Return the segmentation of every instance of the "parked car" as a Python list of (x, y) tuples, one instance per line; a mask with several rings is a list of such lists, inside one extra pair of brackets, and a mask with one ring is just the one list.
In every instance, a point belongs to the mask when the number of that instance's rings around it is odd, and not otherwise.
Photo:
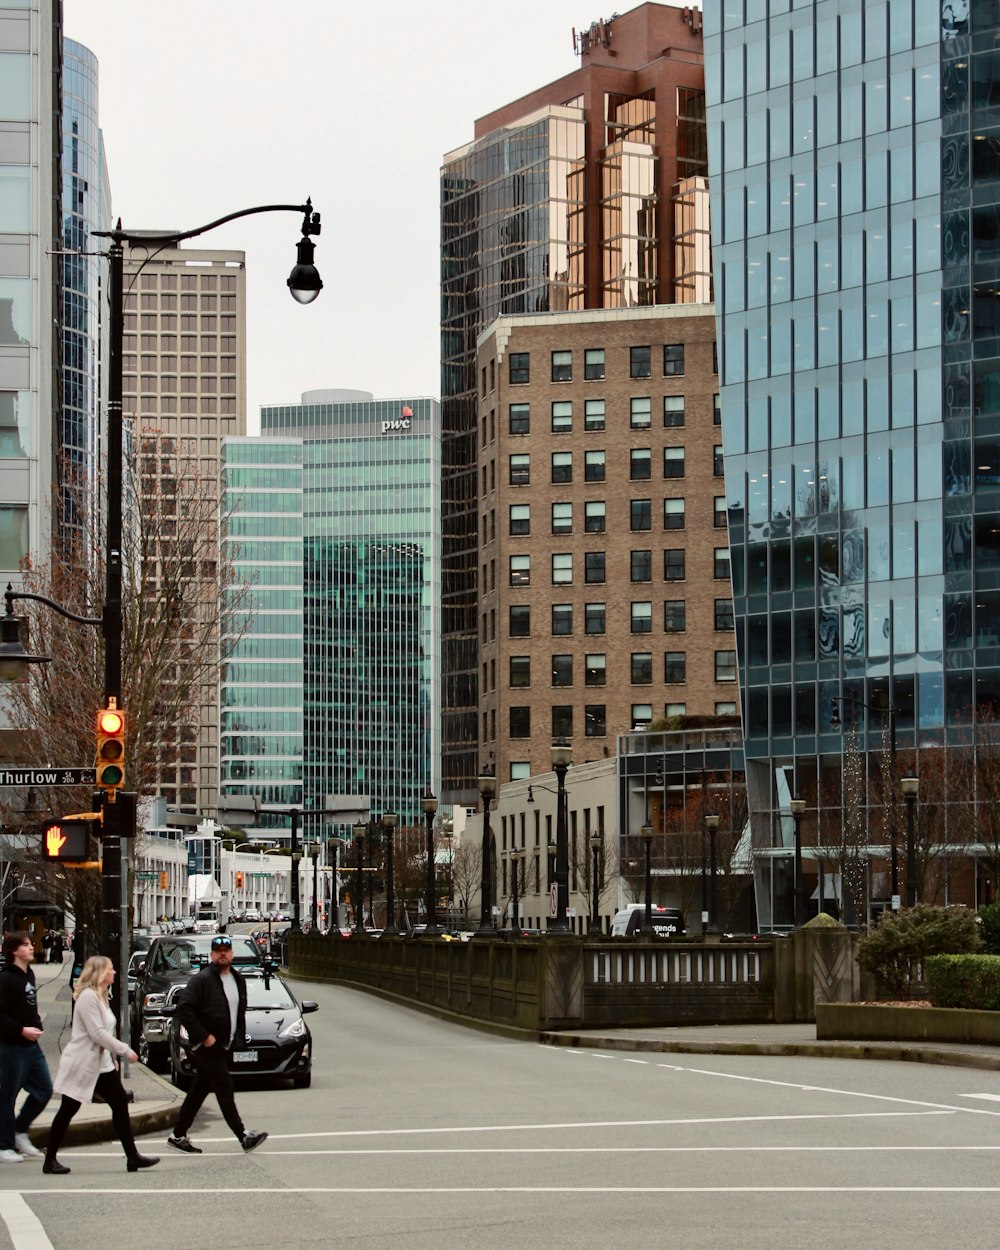
[[(686, 934), (683, 912), (679, 908), (653, 905), (651, 909), (651, 921), (655, 937), (680, 937)], [(637, 934), (641, 931), (645, 920), (645, 903), (634, 903), (615, 914), (611, 929), (611, 936), (629, 936)]]
[[(168, 1056), (167, 1017), (163, 1012), (170, 991), (181, 986), (210, 958), (212, 935), (158, 936), (153, 940), (144, 958), (136, 964), (136, 985), (129, 1012), (130, 1044), (138, 1053), (141, 1062), (155, 1071), (166, 1071)], [(263, 970), (265, 957), (248, 937), (233, 936), (233, 963), (241, 971), (246, 969)]]
[[(279, 975), (265, 970), (247, 974), (246, 1038), (235, 1043), (228, 1059), (234, 1078), (246, 1077), (290, 1079), (295, 1088), (307, 1088), (311, 1085), (312, 1036), (303, 1016), (318, 1010), (318, 1003), (310, 1001), (299, 1002)], [(168, 1038), (171, 1080), (180, 1088), (188, 1088), (195, 1073), (195, 1066), (190, 1054), (188, 1033), (174, 1013), (181, 986), (170, 991)]]
[(130, 956), (126, 976), (127, 983), (128, 1001), (131, 1002), (135, 992), (137, 980), (137, 970), (140, 964), (146, 962), (148, 947), (148, 941), (147, 946), (135, 949)]

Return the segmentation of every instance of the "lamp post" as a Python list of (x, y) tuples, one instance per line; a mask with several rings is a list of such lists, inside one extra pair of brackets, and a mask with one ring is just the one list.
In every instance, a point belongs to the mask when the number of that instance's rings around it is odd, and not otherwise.
[(395, 922), (394, 897), (394, 832), (398, 819), (397, 814), (392, 812), (382, 815), (381, 822), (385, 842), (386, 856), (386, 920), (382, 934), (391, 936), (396, 935), (398, 931)]
[(427, 857), (425, 903), (426, 923), (424, 933), (428, 936), (439, 936), (442, 931), (437, 923), (436, 912), (436, 895), (434, 839), (433, 825), (438, 805), (438, 800), (431, 791), (427, 790), (423, 795), (422, 802), (426, 825), (426, 853)]
[(793, 820), (794, 838), (794, 867), (793, 890), (794, 926), (796, 930), (801, 928), (804, 922), (805, 903), (803, 873), (801, 837), (801, 821), (806, 805), (805, 800), (796, 795), (791, 799), (790, 803)]
[(441, 832), (448, 845), (448, 854), (449, 858), (448, 869), (448, 906), (447, 925), (449, 929), (454, 929), (454, 882), (453, 878), (454, 868), (454, 828), (447, 827)]
[(592, 908), (589, 927), (591, 933), (600, 933), (601, 929), (600, 914), (600, 853), (603, 843), (603, 839), (600, 833), (596, 831), (591, 834), (590, 843), (592, 854)]
[(492, 845), (489, 816), (490, 803), (496, 792), (496, 780), (491, 767), (487, 765), (478, 779), (478, 785), (483, 805), (482, 863), (481, 884), (481, 910), (480, 921), (477, 936), (492, 937), (497, 934), (492, 917)]
[(568, 919), (568, 892), (569, 876), (568, 853), (568, 825), (567, 796), (565, 782), (567, 770), (572, 762), (572, 749), (563, 735), (551, 747), (551, 762), (557, 781), (556, 857), (555, 870), (556, 902), (556, 915), (549, 925), (549, 932), (557, 934), (569, 934), (571, 930)]
[(364, 923), (364, 883), (363, 872), (364, 846), (367, 828), (363, 822), (353, 825), (353, 833), (356, 851), (356, 884), (355, 917), (354, 929), (356, 936), (363, 936), (365, 932)]
[(907, 806), (906, 882), (906, 891), (907, 907), (913, 907), (917, 901), (917, 882), (915, 832), (915, 809), (919, 788), (919, 779), (915, 776), (902, 777), (900, 784)]
[[(859, 706), (870, 712), (883, 711), (887, 714), (890, 734), (891, 785), (895, 787), (897, 776), (897, 711), (888, 701), (882, 709), (874, 708), (856, 697), (850, 690), (846, 695), (834, 697), (832, 704), (831, 726), (837, 728), (841, 726), (840, 706), (841, 702), (847, 702), (852, 710), (852, 719), (855, 707)], [(895, 793), (893, 793), (890, 809), (890, 894), (894, 901), (899, 893), (898, 856)]]
[(310, 925), (313, 932), (317, 931), (318, 916), (317, 912), (318, 878), (318, 868), (320, 852), (320, 846), (318, 842), (311, 847), (312, 867), (312, 897), (310, 913)]
[(702, 933), (707, 932), (710, 919), (708, 884), (708, 815), (703, 814), (703, 833), (701, 849), (701, 915)]
[(509, 926), (513, 934), (514, 929), (519, 927), (518, 869), (520, 856), (517, 850), (512, 849), (510, 856), (512, 878), (511, 893), (511, 922)]
[(718, 913), (716, 837), (721, 817), (713, 813), (705, 813), (704, 818), (704, 824), (708, 834), (709, 852), (709, 921), (707, 931), (713, 933), (719, 932)]
[(641, 931), (646, 934), (652, 934), (654, 930), (652, 922), (652, 885), (651, 862), (651, 848), (653, 833), (653, 827), (645, 823), (642, 827), (642, 835), (644, 842), (645, 861), (644, 876), (644, 911), (643, 922)]

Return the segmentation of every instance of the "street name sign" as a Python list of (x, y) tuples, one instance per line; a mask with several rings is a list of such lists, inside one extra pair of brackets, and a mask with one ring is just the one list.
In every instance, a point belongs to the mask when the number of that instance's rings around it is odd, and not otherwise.
[(46, 768), (0, 768), (0, 787), (33, 786), (65, 786), (88, 785), (92, 786), (96, 784), (96, 767), (72, 768), (44, 767)]

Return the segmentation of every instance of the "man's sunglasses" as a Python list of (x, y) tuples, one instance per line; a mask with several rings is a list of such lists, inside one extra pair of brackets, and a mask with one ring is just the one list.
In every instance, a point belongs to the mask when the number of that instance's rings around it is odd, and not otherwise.
[(211, 943), (212, 949), (232, 949), (232, 943), (229, 937), (219, 936), (221, 937), (213, 937)]

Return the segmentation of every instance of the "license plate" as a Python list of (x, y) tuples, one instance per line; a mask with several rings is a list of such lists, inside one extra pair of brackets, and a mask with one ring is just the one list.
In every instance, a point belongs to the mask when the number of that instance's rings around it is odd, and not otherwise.
[(258, 1057), (258, 1052), (254, 1050), (233, 1052), (233, 1061), (239, 1063), (252, 1063), (257, 1061)]

